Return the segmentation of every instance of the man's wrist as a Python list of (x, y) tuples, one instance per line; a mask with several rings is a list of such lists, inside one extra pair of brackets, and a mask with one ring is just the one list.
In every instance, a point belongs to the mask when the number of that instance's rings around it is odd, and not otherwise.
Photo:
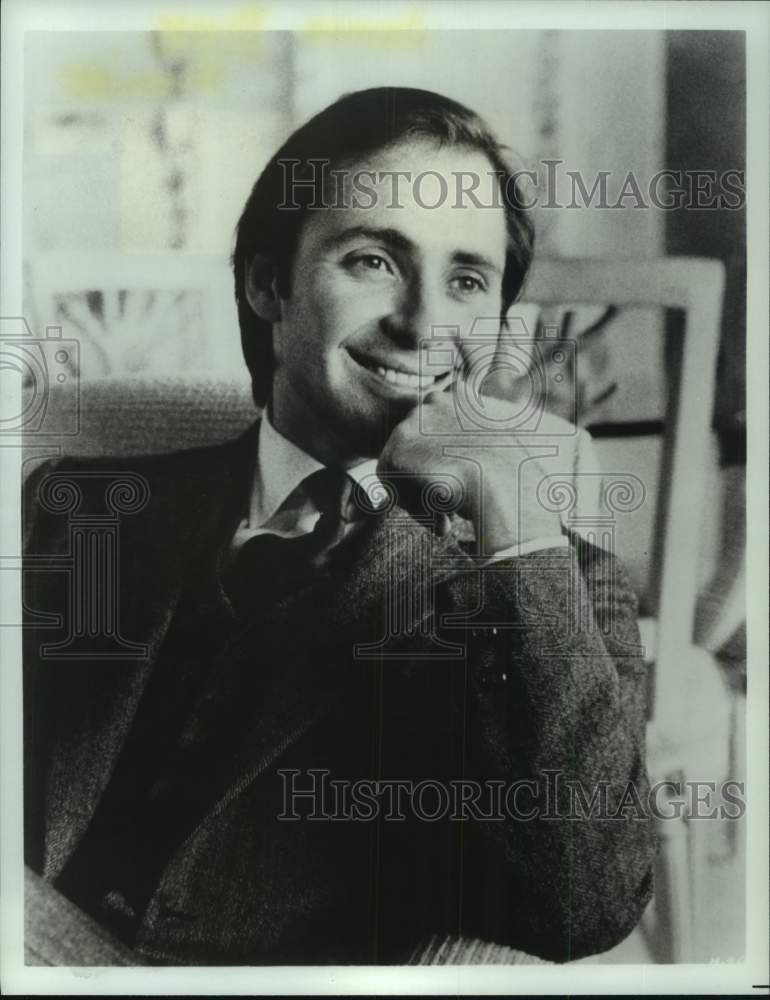
[(557, 514), (545, 511), (515, 513), (510, 507), (514, 506), (509, 502), (506, 509), (501, 509), (500, 505), (492, 498), (487, 498), (480, 509), (477, 504), (471, 514), (471, 519), (482, 547), (482, 551), (491, 557), (500, 552), (531, 544), (533, 549), (551, 546), (538, 544), (543, 539), (562, 539), (561, 522)]
[(570, 543), (567, 537), (563, 534), (543, 536), (524, 542), (517, 543), (501, 550), (495, 551), (487, 557), (487, 564), (509, 559), (521, 557), (532, 553), (549, 549), (555, 549), (568, 548)]

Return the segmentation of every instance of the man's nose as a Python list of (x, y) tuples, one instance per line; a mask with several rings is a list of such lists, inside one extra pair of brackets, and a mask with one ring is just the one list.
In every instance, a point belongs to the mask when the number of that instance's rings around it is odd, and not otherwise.
[(394, 301), (391, 310), (381, 321), (382, 329), (394, 343), (403, 348), (417, 349), (422, 341), (430, 338), (432, 330), (447, 320), (441, 315), (442, 299), (439, 287), (424, 279), (416, 279), (403, 287)]

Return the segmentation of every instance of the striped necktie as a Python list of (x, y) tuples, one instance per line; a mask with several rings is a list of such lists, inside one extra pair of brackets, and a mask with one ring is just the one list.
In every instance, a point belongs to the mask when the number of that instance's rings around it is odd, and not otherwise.
[(369, 500), (365, 490), (342, 469), (324, 468), (306, 477), (301, 486), (320, 514), (312, 532), (290, 538), (263, 532), (246, 541), (223, 576), (223, 584), (232, 605), (239, 617), (248, 618), (267, 602), (275, 602), (289, 590), (331, 570), (342, 554), (342, 543), (362, 522), (365, 515), (375, 513), (376, 509)]

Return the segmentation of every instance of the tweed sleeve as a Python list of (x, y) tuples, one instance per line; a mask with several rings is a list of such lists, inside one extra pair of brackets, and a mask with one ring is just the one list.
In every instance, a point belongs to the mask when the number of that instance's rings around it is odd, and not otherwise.
[[(645, 752), (646, 677), (636, 622), (636, 602), (622, 566), (614, 556), (571, 534), (569, 548), (542, 550), (485, 568), (483, 613), (466, 632), (468, 651), (466, 732), (467, 773), (482, 783), (497, 782), (505, 797), (501, 822), (471, 823), (464, 877), (464, 934), (510, 944), (551, 960), (563, 962), (610, 949), (633, 929), (651, 895), (655, 832), (649, 812)], [(451, 607), (472, 607), (469, 575), (447, 583)]]

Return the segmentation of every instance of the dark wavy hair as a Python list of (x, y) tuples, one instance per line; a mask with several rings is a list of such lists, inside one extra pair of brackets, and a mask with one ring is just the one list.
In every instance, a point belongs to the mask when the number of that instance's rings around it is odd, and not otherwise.
[[(243, 352), (251, 375), (255, 403), (263, 406), (270, 393), (273, 364), (271, 325), (256, 315), (247, 301), (245, 283), (247, 266), (257, 254), (265, 255), (275, 267), (279, 292), (285, 298), (290, 292), (291, 268), (304, 220), (313, 206), (323, 205), (324, 181), (329, 172), (358, 164), (372, 153), (409, 139), (429, 139), (438, 143), (484, 153), (498, 177), (506, 219), (508, 241), (502, 285), (502, 316), (518, 296), (531, 262), (534, 246), (534, 226), (522, 202), (515, 174), (505, 151), (480, 116), (459, 103), (430, 91), (398, 87), (379, 87), (346, 94), (298, 128), (275, 154), (256, 181), (237, 225), (232, 262)], [(287, 202), (286, 165), (291, 165), (293, 185)]]

